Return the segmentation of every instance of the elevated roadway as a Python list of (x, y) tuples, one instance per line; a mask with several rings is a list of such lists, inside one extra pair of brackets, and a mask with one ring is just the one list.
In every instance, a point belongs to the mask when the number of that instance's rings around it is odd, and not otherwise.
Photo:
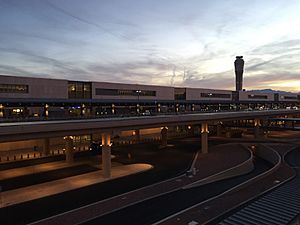
[(269, 117), (291, 115), (300, 113), (298, 110), (270, 110), (266, 111), (248, 111), (228, 112), (206, 113), (171, 115), (148, 116), (144, 116), (124, 118), (89, 119), (73, 120), (47, 121), (25, 122), (3, 123), (0, 124), (0, 142), (23, 140), (50, 137), (55, 137), (69, 135), (78, 135), (108, 132), (114, 130), (124, 130), (148, 128), (163, 126), (180, 125), (186, 124), (191, 125), (200, 124), (205, 122), (218, 121), (222, 121), (240, 119), (269, 118)]

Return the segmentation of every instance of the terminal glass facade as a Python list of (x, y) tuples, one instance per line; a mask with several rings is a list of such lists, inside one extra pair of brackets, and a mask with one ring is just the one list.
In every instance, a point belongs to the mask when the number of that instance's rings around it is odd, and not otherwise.
[(231, 95), (230, 94), (218, 93), (201, 93), (201, 97), (210, 98), (231, 98)]
[(87, 82), (76, 82), (70, 81), (68, 84), (68, 97), (72, 99), (89, 99), (92, 97), (91, 88), (91, 83)]
[(0, 84), (0, 93), (28, 93), (28, 85), (20, 84)]
[(175, 100), (186, 100), (186, 88), (175, 88), (174, 93), (175, 91), (174, 95), (175, 93)]
[(112, 89), (100, 88), (96, 88), (95, 91), (96, 95), (104, 95), (117, 96), (121, 95), (122, 96), (156, 96), (156, 91), (148, 90), (137, 90), (119, 89)]
[(283, 96), (285, 100), (286, 99), (293, 100), (297, 100), (297, 96)]
[(268, 96), (266, 95), (256, 95), (252, 94), (247, 96), (249, 97), (247, 98), (252, 99), (268, 99)]

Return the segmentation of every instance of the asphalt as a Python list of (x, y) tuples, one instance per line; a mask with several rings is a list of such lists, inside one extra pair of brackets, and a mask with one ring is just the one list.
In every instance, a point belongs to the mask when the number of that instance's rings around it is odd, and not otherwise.
[(151, 224), (184, 209), (222, 193), (227, 190), (267, 170), (273, 166), (263, 159), (257, 158), (254, 160), (255, 168), (251, 173), (238, 177), (212, 183), (195, 188), (180, 190), (169, 193), (122, 209), (114, 212), (89, 221), (82, 224), (87, 225), (97, 225), (101, 224), (110, 225), (119, 224), (138, 225), (142, 224), (144, 225)]
[[(218, 224), (223, 220), (226, 218), (230, 217), (230, 216), (244, 208), (254, 202), (273, 191), (280, 187), (281, 187), (281, 185), (276, 188), (264, 193), (264, 194), (251, 199), (251, 201), (247, 201), (247, 202), (234, 209), (227, 212), (221, 216), (217, 218), (216, 218), (208, 223), (206, 224), (209, 225), (213, 225)], [(289, 167), (292, 167), (299, 168), (300, 164), (300, 147), (298, 147), (288, 153), (284, 158), (285, 162), (287, 163)], [(282, 150), (282, 146), (278, 145), (280, 146), (277, 146), (278, 150)], [(297, 171), (297, 175), (294, 179), (300, 176), (299, 171)], [(285, 174), (288, 174), (288, 172), (285, 172)], [(287, 183), (288, 184), (290, 181)]]
[[(126, 164), (137, 163), (146, 163), (154, 165), (154, 169), (141, 173), (105, 182), (100, 184), (96, 184), (54, 195), (6, 207), (0, 209), (1, 223), (6, 225), (13, 224), (25, 224), (67, 211), (98, 201), (136, 189), (168, 178), (177, 176), (185, 172), (191, 164), (195, 153), (200, 147), (199, 142), (189, 144), (176, 139), (173, 143), (177, 146), (173, 148), (159, 149), (157, 143), (135, 145), (118, 147), (113, 147), (112, 152), (117, 157), (113, 160)], [(35, 176), (29, 177), (25, 180), (32, 180)]]
[(300, 167), (300, 148), (298, 148), (290, 152), (285, 156), (285, 161), (290, 165), (288, 166), (295, 167)]

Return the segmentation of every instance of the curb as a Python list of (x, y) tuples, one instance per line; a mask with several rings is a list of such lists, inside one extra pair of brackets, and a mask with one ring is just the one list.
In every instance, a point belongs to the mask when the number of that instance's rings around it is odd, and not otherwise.
[[(253, 181), (253, 179), (259, 177), (259, 178), (266, 173), (270, 171), (269, 170), (265, 172), (264, 173), (257, 176), (236, 186), (232, 188), (231, 188), (224, 192), (218, 195), (204, 201), (187, 208), (169, 216), (157, 222), (153, 223), (153, 225), (157, 225), (162, 223), (168, 220), (181, 214), (199, 206), (208, 202), (214, 200), (223, 196), (224, 195), (237, 190), (240, 190), (236, 188), (241, 188), (245, 187), (249, 185), (249, 182)], [(228, 210), (214, 218), (208, 221), (203, 224), (204, 225), (212, 221), (222, 215), (234, 209), (233, 207), (232, 209)], [(243, 204), (249, 201), (248, 199), (247, 201), (243, 202)], [(282, 184), (277, 184), (280, 185)]]
[[(200, 186), (214, 182), (226, 179), (245, 174), (253, 170), (254, 169), (253, 160), (253, 153), (249, 149), (245, 149), (250, 153), (250, 158), (245, 161), (237, 165), (227, 169), (218, 173), (202, 179), (195, 182), (182, 187), (182, 189), (187, 189), (196, 187)], [(239, 146), (242, 146), (243, 148), (247, 148), (243, 145), (239, 144)]]
[[(259, 194), (252, 197), (229, 209), (225, 211), (216, 217), (213, 218), (204, 223), (203, 225), (209, 224), (210, 223), (221, 216), (237, 208), (246, 203), (251, 201), (258, 197), (263, 195), (270, 191), (271, 191), (291, 180), (295, 178), (296, 174), (293, 175), (293, 176), (273, 186)], [(287, 154), (293, 150), (299, 147), (299, 146), (291, 148), (289, 151), (288, 151), (281, 157), (280, 155), (281, 163), (278, 165), (280, 166), (282, 162), (282, 158), (283, 158), (284, 159)]]

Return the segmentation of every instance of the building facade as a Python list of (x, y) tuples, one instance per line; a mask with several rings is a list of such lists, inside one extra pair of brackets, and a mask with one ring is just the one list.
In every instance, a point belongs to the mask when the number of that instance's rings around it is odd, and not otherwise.
[(64, 118), (85, 117), (118, 116), (141, 115), (154, 115), (160, 113), (206, 112), (223, 110), (254, 109), (284, 108), (289, 107), (298, 107), (300, 100), (300, 94), (265, 93), (250, 91), (236, 91), (181, 87), (173, 87), (149, 85), (130, 84), (84, 81), (75, 81), (56, 79), (33, 78), (27, 77), (4, 76), (0, 75), (0, 119), (13, 119), (17, 118), (24, 119)]

